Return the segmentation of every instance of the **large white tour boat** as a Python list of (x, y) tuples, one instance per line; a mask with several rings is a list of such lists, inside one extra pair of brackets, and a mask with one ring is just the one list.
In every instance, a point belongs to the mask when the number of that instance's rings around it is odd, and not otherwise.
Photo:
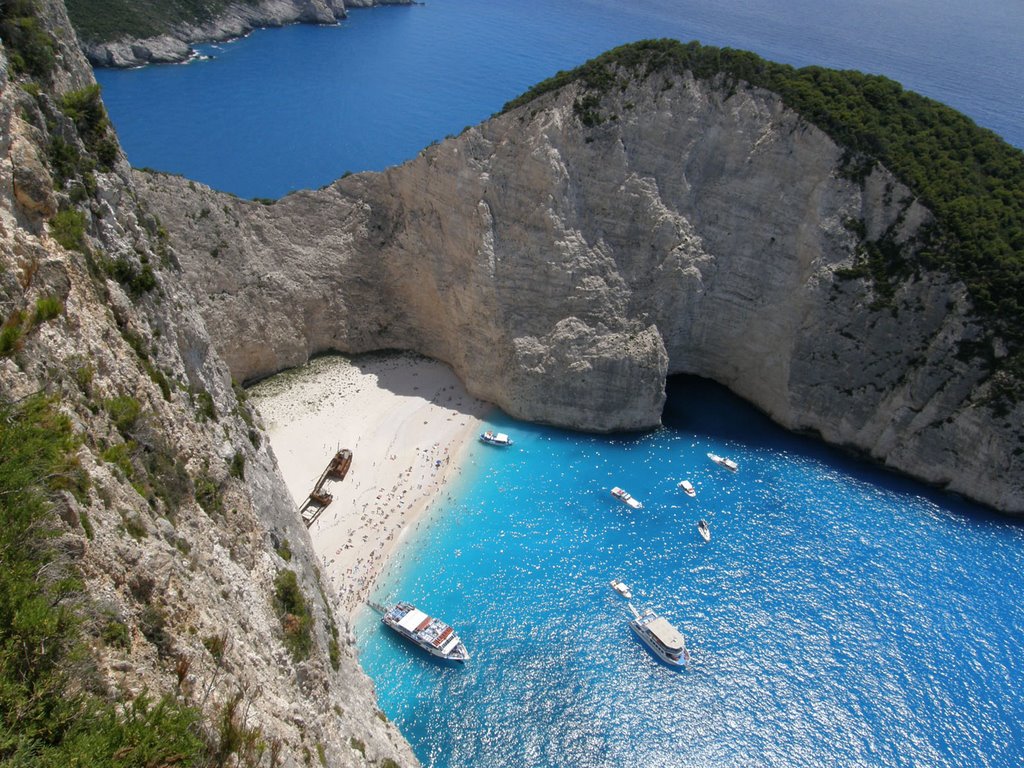
[(707, 455), (710, 460), (722, 467), (734, 472), (738, 470), (738, 464), (734, 461), (728, 458), (725, 458), (709, 452)]
[(487, 444), (505, 447), (506, 446), (511, 446), (513, 442), (508, 434), (488, 430), (480, 435), (480, 440)]
[(633, 509), (638, 510), (643, 508), (643, 504), (623, 489), (619, 487), (613, 487), (611, 490), (611, 495)]
[(470, 657), (466, 647), (451, 627), (439, 619), (431, 617), (409, 603), (399, 602), (383, 614), (382, 622), (397, 633), (415, 644), (435, 657), (451, 661), (466, 662)]
[(670, 623), (650, 609), (645, 609), (643, 613), (638, 613), (630, 602), (629, 607), (634, 617), (628, 622), (630, 627), (637, 635), (655, 654), (659, 658), (669, 665), (676, 666), (684, 666), (689, 660), (689, 655), (682, 634)]

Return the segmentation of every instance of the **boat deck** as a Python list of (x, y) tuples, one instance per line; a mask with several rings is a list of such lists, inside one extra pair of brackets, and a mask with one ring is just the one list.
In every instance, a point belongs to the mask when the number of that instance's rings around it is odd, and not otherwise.
[(383, 613), (383, 623), (409, 639), (433, 655), (460, 661), (468, 660), (469, 655), (453, 628), (440, 619), (430, 616), (408, 603), (400, 603)]

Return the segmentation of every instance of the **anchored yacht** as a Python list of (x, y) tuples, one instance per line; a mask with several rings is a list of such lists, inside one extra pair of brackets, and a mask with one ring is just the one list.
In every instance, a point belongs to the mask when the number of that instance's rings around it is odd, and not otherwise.
[(400, 602), (384, 613), (382, 622), (397, 633), (415, 644), (432, 655), (445, 660), (464, 662), (470, 658), (468, 652), (460, 638), (449, 625), (437, 618), (432, 618), (409, 603)]
[(488, 430), (481, 434), (480, 437), (481, 442), (492, 445), (504, 447), (511, 446), (513, 442), (508, 434)]
[(630, 627), (645, 644), (662, 660), (666, 663), (673, 666), (684, 666), (689, 660), (689, 655), (685, 645), (684, 637), (676, 628), (663, 618), (659, 616), (651, 609), (645, 609), (641, 615), (630, 602), (629, 607), (634, 617), (628, 622)]
[(738, 464), (731, 459), (722, 457), (712, 453), (707, 453), (708, 458), (715, 463), (731, 471), (736, 472), (738, 469)]
[(643, 504), (623, 489), (619, 487), (613, 487), (611, 490), (611, 495), (621, 501), (634, 510), (638, 510), (643, 508)]

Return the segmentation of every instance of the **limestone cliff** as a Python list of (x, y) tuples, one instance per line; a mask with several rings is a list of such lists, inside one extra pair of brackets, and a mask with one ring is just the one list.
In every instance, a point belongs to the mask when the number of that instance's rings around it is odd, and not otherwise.
[[(60, 553), (85, 585), (78, 610), (105, 696), (126, 704), (146, 690), (151, 697), (165, 694), (203, 714), (203, 731), (221, 765), (306, 765), (318, 758), (338, 766), (417, 764), (401, 736), (376, 707), (372, 685), (357, 666), (347, 626), (339, 626), (321, 586), (308, 533), (298, 519), (257, 418), (239, 397), (161, 226), (138, 196), (60, 2), (53, 0), (20, 11), (37, 13), (11, 22), (34, 33), (15, 51), (6, 39), (0, 53), (0, 396), (6, 405), (39, 390), (53, 395), (81, 438), (75, 461), (82, 473), (74, 490), (58, 498)], [(291, 573), (306, 609), (280, 599)]]
[[(414, 0), (296, 0), (253, 0), (230, 3), (211, 3), (214, 7), (200, 18), (178, 20), (159, 14), (152, 26), (163, 28), (163, 32), (140, 37), (127, 31), (99, 38), (92, 32), (91, 15), (96, 12), (90, 0), (79, 0), (69, 4), (73, 23), (82, 31), (84, 53), (94, 65), (106, 67), (134, 67), (154, 63), (170, 63), (186, 61), (194, 55), (193, 43), (229, 40), (243, 36), (260, 27), (281, 26), (292, 23), (333, 24), (347, 17), (346, 8), (412, 4)], [(123, 27), (130, 28), (126, 20), (122, 20)]]
[(666, 375), (687, 372), (718, 380), (791, 429), (818, 433), (827, 441), (863, 452), (895, 469), (1008, 511), (1024, 512), (1024, 408), (990, 406), (992, 383), (979, 362), (962, 353), (965, 345), (984, 337), (963, 285), (939, 272), (917, 269), (882, 298), (876, 284), (855, 269), (866, 248), (883, 242), (912, 254), (933, 215), (883, 166), (851, 174), (849, 153), (768, 91), (724, 78), (634, 69), (610, 74), (616, 85), (597, 93), (573, 81), (382, 173), (351, 176), (321, 190), (295, 193), (271, 205), (242, 201), (179, 178), (137, 174), (144, 197), (161, 218), (194, 286), (214, 342), (238, 380), (265, 376), (325, 350), (413, 349), (450, 363), (472, 392), (525, 419), (596, 431), (651, 428), (659, 424)]

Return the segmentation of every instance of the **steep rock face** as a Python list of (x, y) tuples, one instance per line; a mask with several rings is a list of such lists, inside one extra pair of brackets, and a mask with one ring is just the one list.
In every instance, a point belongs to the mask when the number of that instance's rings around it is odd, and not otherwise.
[[(378, 712), (371, 684), (356, 664), (348, 627), (342, 624), (334, 652), (331, 603), (320, 585), (309, 534), (299, 520), (257, 418), (237, 396), (229, 372), (215, 350), (194, 297), (155, 219), (137, 197), (128, 166), (118, 149), (109, 164), (98, 160), (79, 126), (60, 108), (64, 95), (94, 83), (59, 2), (45, 2), (38, 15), (56, 44), (57, 67), (45, 81), (23, 89), (0, 47), (0, 316), (8, 333), (0, 359), (0, 396), (7, 403), (41, 390), (54, 396), (82, 439), (77, 458), (89, 481), (59, 501), (61, 548), (85, 582), (82, 613), (96, 665), (113, 699), (126, 702), (141, 692), (171, 695), (205, 715), (208, 735), (214, 742), (225, 721), (253, 741), (234, 748), (239, 765), (306, 765), (320, 750), (330, 765), (417, 764), (399, 732)], [(302, 659), (286, 650), (287, 623), (275, 601), (275, 583), (284, 571), (292, 571), (310, 610), (311, 648)], [(65, 160), (58, 175), (51, 158), (56, 146)]]
[(88, 40), (82, 44), (85, 54), (93, 65), (107, 67), (133, 67), (156, 63), (185, 62), (195, 54), (191, 45), (198, 42), (221, 41), (242, 37), (258, 27), (279, 26), (294, 23), (333, 24), (347, 17), (346, 7), (371, 7), (377, 5), (411, 5), (413, 0), (351, 0), (347, 3), (343, 0), (262, 0), (257, 4), (236, 3), (227, 7), (213, 19), (204, 23), (181, 23), (173, 26), (166, 34), (144, 39), (126, 37), (118, 40), (97, 42)]
[(1021, 405), (999, 417), (985, 403), (989, 392), (979, 365), (960, 359), (961, 343), (979, 337), (962, 286), (923, 271), (883, 298), (850, 268), (867, 240), (912, 244), (931, 216), (884, 168), (876, 167), (865, 179), (850, 179), (843, 149), (765, 90), (663, 74), (629, 78), (622, 72), (621, 83), (595, 100), (575, 83), (468, 131), (385, 173), (354, 175), (318, 192), (300, 192), (267, 206), (241, 201), (180, 179), (141, 174), (138, 183), (168, 229), (197, 288), (215, 343), (238, 379), (256, 378), (301, 362), (317, 351), (408, 347), (450, 363), (473, 393), (522, 418), (590, 430), (645, 428), (659, 424), (665, 375), (692, 372), (722, 382), (789, 428), (819, 432), (825, 439), (869, 454), (888, 465), (1006, 510), (1024, 512)]

